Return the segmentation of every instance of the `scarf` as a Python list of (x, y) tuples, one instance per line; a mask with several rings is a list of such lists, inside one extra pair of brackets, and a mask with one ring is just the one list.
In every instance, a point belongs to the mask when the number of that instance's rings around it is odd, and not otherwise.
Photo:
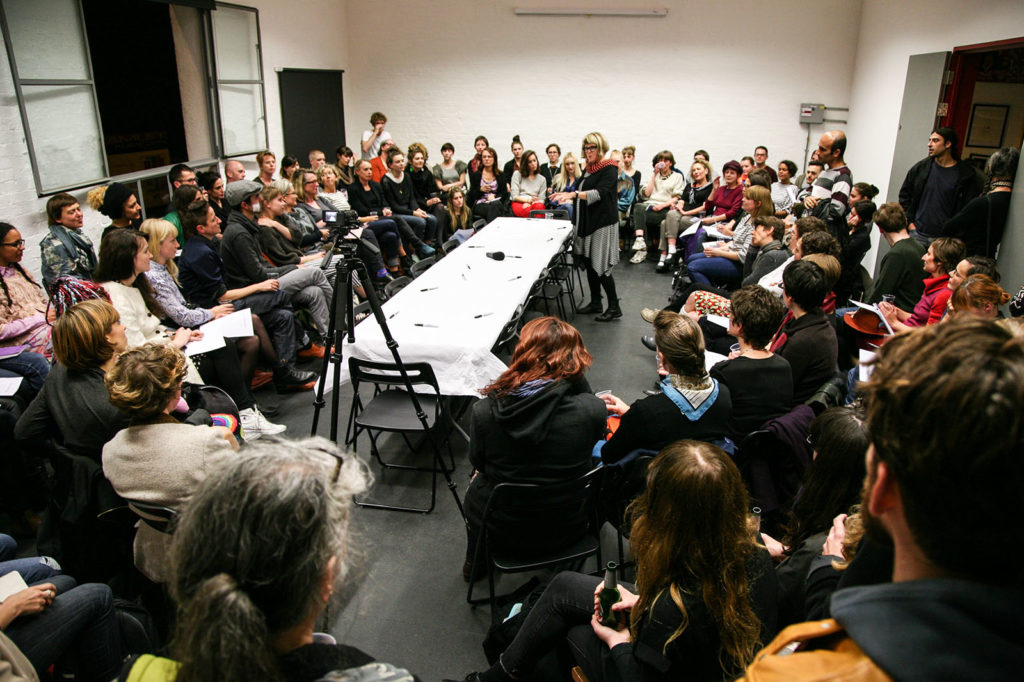
[(593, 164), (586, 164), (586, 172), (592, 175), (606, 167), (611, 166), (618, 166), (617, 162), (611, 159), (605, 159), (597, 161)]
[(80, 251), (86, 256), (90, 271), (94, 270), (96, 266), (96, 257), (93, 251), (91, 242), (87, 238), (80, 234), (79, 230), (71, 230), (60, 224), (51, 224), (49, 227), (50, 234), (56, 238), (64, 247), (67, 251), (69, 258), (76, 259), (76, 251)]
[(709, 378), (697, 386), (686, 385), (677, 375), (671, 375), (661, 380), (660, 384), (663, 392), (680, 410), (689, 421), (694, 422), (704, 415), (716, 401), (719, 393), (719, 386), (717, 381)]
[(520, 398), (531, 396), (539, 392), (554, 381), (549, 378), (533, 380), (526, 382), (510, 393), (511, 396)]

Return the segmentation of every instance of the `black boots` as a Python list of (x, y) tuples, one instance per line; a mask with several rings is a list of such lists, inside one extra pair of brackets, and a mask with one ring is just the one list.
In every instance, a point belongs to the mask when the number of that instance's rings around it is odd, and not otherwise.
[(581, 314), (595, 314), (602, 313), (603, 309), (600, 296), (596, 297), (592, 296), (590, 305), (577, 311)]
[(617, 299), (609, 301), (609, 306), (603, 313), (595, 317), (595, 321), (606, 322), (623, 317), (622, 316), (622, 312), (619, 306), (619, 302)]

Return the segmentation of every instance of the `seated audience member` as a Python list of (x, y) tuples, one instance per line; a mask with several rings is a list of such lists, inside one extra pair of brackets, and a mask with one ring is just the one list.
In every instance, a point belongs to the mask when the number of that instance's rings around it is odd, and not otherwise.
[(127, 338), (117, 310), (107, 301), (95, 299), (76, 304), (57, 317), (53, 331), (53, 350), (57, 362), (48, 375), (42, 389), (20, 418), (15, 428), (15, 438), (22, 441), (40, 441), (51, 437), (75, 454), (99, 461), (103, 445), (128, 424), (128, 416), (111, 404), (104, 382), (104, 374), (113, 365), (116, 355), (128, 349)]
[(609, 158), (617, 163), (619, 169), (616, 186), (617, 192), (617, 199), (616, 206), (619, 220), (620, 238), (624, 236), (623, 229), (628, 227), (629, 212), (636, 199), (636, 188), (631, 177), (623, 171), (623, 158), (620, 150), (612, 150), (609, 154)]
[[(258, 240), (264, 256), (275, 266), (288, 265), (299, 265), (312, 262), (320, 262), (325, 254), (323, 250), (313, 252), (307, 255), (292, 239), (298, 229), (290, 229), (292, 222), (288, 216), (288, 208), (287, 193), (292, 191), (292, 185), (286, 181), (277, 181), (264, 187), (260, 194), (260, 210), (258, 222), (260, 229)], [(325, 164), (321, 169), (330, 169), (333, 167)]]
[[(336, 210), (350, 210), (351, 206), (348, 200), (348, 190), (340, 184), (340, 171), (337, 166), (330, 164), (324, 164), (317, 169), (316, 173), (319, 189), (316, 197), (326, 201), (329, 206)], [(311, 217), (315, 215), (315, 211), (310, 211)], [(312, 208), (310, 203), (303, 204)], [(320, 219), (323, 218), (321, 209)]]
[(724, 225), (718, 229), (724, 234), (733, 238), (727, 242), (718, 242), (713, 245), (705, 243), (702, 252), (695, 253), (687, 258), (686, 263), (689, 272), (695, 282), (706, 285), (711, 284), (711, 276), (720, 281), (730, 282), (742, 279), (744, 265), (754, 226), (753, 219), (760, 217), (769, 217), (774, 213), (769, 190), (759, 186), (751, 186), (744, 189), (741, 207), (744, 213), (733, 229)]
[(338, 172), (338, 183), (341, 189), (345, 189), (355, 181), (353, 163), (354, 153), (352, 149), (343, 145), (336, 148), (336, 165)]
[(881, 205), (874, 215), (874, 222), (891, 248), (882, 259), (870, 291), (866, 296), (866, 303), (879, 303), (884, 295), (892, 295), (895, 307), (906, 310), (912, 309), (921, 298), (924, 288), (924, 274), (921, 263), (926, 250), (916, 239), (912, 239), (907, 228), (906, 214), (898, 203), (892, 202)]
[(622, 148), (623, 162), (622, 170), (633, 180), (635, 190), (635, 194), (638, 198), (641, 189), (640, 185), (642, 176), (641, 171), (634, 168), (635, 156), (636, 150), (634, 145), (627, 145)]
[(50, 338), (52, 329), (47, 319), (48, 298), (46, 294), (20, 263), (24, 255), (25, 243), (19, 230), (9, 223), (0, 222), (0, 282), (3, 298), (0, 302), (0, 347), (27, 346), (24, 350), (49, 357), (51, 353)]
[(294, 173), (300, 167), (299, 160), (295, 157), (290, 155), (286, 155), (282, 158), (280, 166), (279, 179), (290, 181)]
[(711, 369), (710, 376), (729, 389), (732, 411), (729, 423), (729, 435), (737, 445), (746, 435), (758, 429), (768, 420), (786, 414), (793, 404), (793, 381), (791, 368), (787, 360), (766, 349), (785, 314), (785, 308), (779, 299), (761, 287), (751, 284), (732, 292), (731, 315), (728, 333), (738, 341), (739, 351), (728, 359), (717, 364)]
[(439, 245), (442, 241), (439, 230), (444, 208), (441, 192), (437, 187), (434, 177), (426, 165), (428, 158), (426, 147), (421, 143), (415, 143), (409, 146), (407, 158), (408, 167), (406, 171), (412, 182), (416, 203), (421, 210), (434, 217), (437, 222), (438, 230), (435, 246)]
[(767, 148), (763, 146), (759, 146), (755, 148), (753, 161), (754, 161), (753, 170), (758, 170), (766, 173), (769, 177), (769, 183), (779, 182), (780, 178), (776, 170), (767, 164), (768, 152)]
[(987, 186), (990, 190), (981, 196), (973, 198), (941, 227), (941, 236), (960, 238), (965, 242), (968, 255), (983, 255), (991, 258), (995, 257), (1004, 232), (1016, 173), (1019, 163), (1020, 150), (1013, 147), (1003, 147), (989, 157), (986, 163)]
[(387, 155), (391, 149), (398, 149), (393, 139), (387, 139), (382, 142), (378, 155), (370, 161), (372, 169), (372, 178), (374, 182), (380, 183), (388, 172)]
[(772, 182), (771, 177), (765, 170), (759, 169), (755, 169), (750, 171), (746, 184), (747, 187), (756, 186), (760, 186), (770, 191)]
[(674, 267), (677, 250), (677, 239), (679, 234), (687, 229), (695, 222), (699, 220), (705, 209), (705, 205), (713, 189), (710, 177), (712, 172), (708, 163), (702, 160), (695, 160), (691, 166), (690, 173), (692, 180), (687, 181), (680, 197), (672, 200), (670, 209), (661, 225), (659, 246), (661, 255), (656, 272), (667, 272)]
[(850, 194), (850, 203), (851, 207), (856, 203), (860, 201), (872, 201), (879, 193), (879, 189), (875, 186), (869, 183), (863, 182), (858, 182), (851, 187)]
[[(403, 217), (394, 213), (380, 184), (372, 179), (372, 169), (367, 161), (359, 161), (356, 166), (357, 182), (349, 188), (349, 198), (353, 208), (364, 223), (374, 231), (383, 229), (396, 231), (400, 238), (398, 252), (406, 267), (411, 266), (412, 262), (407, 252), (413, 250), (421, 257), (427, 257), (435, 252), (434, 248), (424, 243)], [(383, 222), (383, 228), (377, 224)]]
[[(1022, 575), (1015, 562), (1007, 562), (1005, 548), (1024, 540), (1015, 508), (1020, 479), (1020, 444), (1024, 431), (1024, 338), (994, 322), (969, 319), (923, 328), (895, 337), (882, 346), (870, 380), (863, 386), (870, 439), (861, 513), (867, 539), (894, 548), (895, 563), (891, 582), (836, 591), (831, 600), (831, 620), (790, 626), (757, 656), (745, 679), (898, 679), (1002, 679), (1022, 657), (1014, 616), (1024, 605)], [(952, 419), (950, 405), (958, 406)]]
[(475, 171), (471, 170), (469, 176), (469, 189), (467, 197), (475, 217), (483, 219), (488, 223), (501, 216), (506, 214), (505, 202), (509, 199), (508, 189), (502, 180), (498, 165), (497, 155), (493, 148), (487, 147), (480, 154), (481, 158), (480, 167)]
[(550, 143), (546, 148), (546, 154), (548, 161), (540, 166), (540, 173), (544, 176), (547, 181), (549, 189), (553, 182), (554, 178), (558, 173), (560, 169), (561, 149), (557, 143)]
[(323, 199), (318, 199), (319, 187), (316, 172), (309, 169), (300, 168), (293, 173), (291, 182), (294, 192), (284, 195), (290, 209), (288, 213), (293, 229), (292, 241), (302, 249), (316, 248), (321, 242), (329, 237), (330, 232), (321, 213), (326, 208), (330, 209), (331, 205)]
[(438, 190), (446, 193), (457, 187), (465, 188), (468, 167), (466, 163), (453, 158), (455, 150), (453, 145), (448, 141), (441, 146), (442, 162), (434, 165), (431, 170)]
[(796, 203), (802, 204), (804, 199), (810, 195), (815, 181), (820, 174), (824, 169), (824, 163), (817, 159), (816, 150), (808, 162), (802, 186), (797, 196)]
[[(200, 173), (197, 177), (199, 185), (206, 194), (206, 199), (223, 225), (226, 223), (230, 213), (230, 208), (224, 203), (225, 185), (225, 181), (217, 172), (209, 171)], [(185, 235), (186, 242), (189, 235)]]
[(78, 585), (68, 576), (54, 576), (51, 582), (37, 582), (6, 597), (0, 604), (0, 669), (4, 679), (10, 681), (49, 679), (51, 670), (56, 678), (98, 682), (115, 679), (122, 662), (123, 652), (118, 616), (111, 590), (107, 585), (96, 583)]
[(326, 163), (326, 157), (324, 152), (318, 149), (314, 149), (309, 152), (308, 156), (309, 166), (314, 173), (318, 168)]
[[(871, 200), (859, 200), (851, 203), (850, 212), (847, 223), (849, 228), (847, 245), (841, 257), (842, 274), (836, 289), (836, 296), (839, 306), (845, 306), (853, 297), (860, 301), (864, 292), (861, 277), (861, 262), (871, 246), (871, 232), (876, 205)], [(857, 190), (857, 184), (851, 192), (851, 197)]]
[(236, 159), (230, 159), (224, 163), (225, 182), (227, 183), (240, 181), (245, 179), (246, 172), (243, 164)]
[(637, 565), (638, 584), (619, 583), (622, 599), (611, 607), (620, 620), (613, 628), (602, 624), (595, 612), (595, 596), (602, 579), (564, 571), (555, 577), (527, 615), (515, 637), (489, 671), (467, 675), (466, 682), (503, 682), (540, 678), (533, 673), (537, 662), (549, 652), (558, 653), (568, 680), (568, 667), (577, 664), (590, 682), (633, 680), (728, 679), (736, 674), (775, 629), (775, 579), (767, 552), (753, 541), (748, 510), (749, 499), (736, 466), (724, 451), (707, 443), (685, 440), (670, 444), (653, 459), (647, 471), (646, 491), (628, 508), (632, 524), (630, 543)]
[(984, 319), (995, 319), (1000, 315), (999, 308), (1010, 301), (1010, 295), (989, 277), (983, 274), (972, 274), (962, 281), (952, 293), (949, 303), (949, 312), (957, 317), (971, 315)]
[(336, 446), (320, 438), (251, 446), (237, 456), (228, 457), (197, 486), (178, 523), (171, 552), (172, 573), (171, 592), (179, 608), (170, 655), (181, 664), (148, 658), (137, 665), (162, 664), (175, 671), (177, 680), (215, 679), (228, 681), (288, 679), (305, 682), (326, 678), (412, 682), (412, 676), (349, 646), (314, 641), (314, 628), (347, 572), (351, 497), (364, 491), (368, 482), (357, 457), (342, 457)]
[(784, 160), (780, 162), (777, 174), (777, 180), (773, 181), (770, 187), (772, 200), (774, 205), (776, 217), (783, 218), (789, 215), (791, 209), (796, 200), (799, 189), (791, 180), (797, 173), (797, 166), (793, 161)]
[(838, 349), (835, 331), (821, 307), (830, 289), (827, 276), (823, 269), (814, 263), (801, 259), (787, 266), (783, 276), (783, 300), (789, 311), (783, 324), (776, 333), (769, 348), (772, 352), (780, 355), (788, 361), (792, 369), (794, 392), (794, 404), (802, 404), (809, 398), (827, 381), (836, 375)]
[(203, 198), (203, 191), (195, 184), (182, 184), (174, 189), (171, 196), (171, 206), (172, 210), (166, 214), (163, 218), (174, 225), (178, 232), (178, 238), (179, 246), (183, 245), (185, 240), (181, 225), (180, 214), (193, 202), (199, 199)]
[(685, 244), (684, 256), (688, 256), (701, 251), (701, 245), (705, 237), (704, 226), (734, 221), (740, 216), (742, 200), (744, 195), (744, 185), (740, 183), (740, 176), (741, 166), (735, 161), (729, 161), (723, 167), (722, 178), (725, 182), (714, 189), (704, 207), (705, 217), (700, 220), (701, 226), (696, 233), (686, 239)]
[(673, 201), (683, 195), (685, 180), (681, 174), (673, 172), (675, 161), (672, 151), (664, 150), (655, 155), (652, 161), (653, 169), (652, 176), (639, 194), (633, 217), (635, 240), (633, 246), (635, 252), (631, 262), (640, 263), (646, 259), (647, 243), (654, 243), (654, 236), (660, 234), (661, 224), (673, 206)]
[(514, 172), (521, 170), (521, 163), (523, 154), (525, 149), (517, 133), (513, 138), (510, 146), (512, 157), (504, 166), (502, 170), (502, 177), (507, 189), (510, 189), (511, 178)]
[[(476, 471), (465, 496), (467, 527), (466, 563), (463, 568), (463, 578), (482, 577), (485, 558), (477, 547), (484, 511), (494, 487), (503, 482), (530, 483), (550, 483), (573, 480), (592, 469), (591, 449), (604, 433), (606, 412), (604, 403), (593, 394), (584, 374), (593, 360), (577, 330), (567, 323), (551, 316), (529, 321), (524, 327), (507, 370), (481, 392), (486, 397), (473, 406), (469, 457)], [(502, 519), (500, 542), (503, 547), (539, 551), (543, 548), (557, 548), (572, 540), (561, 535), (538, 537), (529, 524), (529, 535), (517, 531), (517, 519)], [(537, 521), (524, 509), (525, 519)], [(585, 520), (580, 520), (580, 532), (586, 528)], [(470, 575), (475, 560), (477, 576)]]
[(865, 456), (870, 442), (862, 409), (851, 407), (834, 407), (826, 410), (811, 423), (808, 439), (813, 448), (813, 459), (785, 525), (786, 533), (779, 541), (762, 532), (761, 536), (772, 557), (780, 562), (776, 569), (779, 585), (779, 626), (783, 627), (806, 619), (805, 598), (805, 578), (821, 555), (821, 551), (836, 516), (847, 513), (859, 501), (865, 473)]
[(363, 131), (361, 139), (361, 159), (370, 160), (378, 156), (380, 152), (380, 148), (385, 140), (391, 139), (391, 135), (385, 128), (387, 121), (387, 117), (382, 113), (378, 111), (371, 114), (370, 121), (370, 130)]
[(947, 287), (950, 277), (949, 272), (955, 269), (966, 254), (963, 242), (958, 239), (938, 238), (929, 245), (922, 259), (924, 272), (927, 276), (924, 280), (924, 290), (921, 298), (910, 312), (884, 300), (878, 304), (879, 309), (895, 332), (904, 331), (909, 328), (933, 324), (939, 321), (945, 313), (952, 291)]
[[(295, 370), (297, 338), (302, 335), (297, 325), (288, 296), (280, 290), (280, 282), (276, 279), (269, 279), (237, 289), (228, 289), (223, 277), (223, 264), (217, 244), (221, 224), (210, 206), (203, 201), (192, 204), (183, 216), (183, 226), (189, 238), (178, 261), (182, 285), (186, 297), (192, 304), (211, 309), (224, 302), (232, 304), (235, 309), (248, 309), (258, 315), (271, 337), (279, 362), (273, 366), (276, 389), (281, 390), (292, 390), (296, 387), (307, 388), (317, 376), (315, 372)], [(305, 356), (315, 355), (315, 348), (301, 352)]]
[(475, 138), (474, 143), (475, 155), (470, 161), (467, 166), (469, 172), (478, 172), (482, 166), (482, 154), (483, 150), (490, 147), (488, 139), (484, 135), (479, 135)]
[[(147, 237), (151, 260), (150, 267), (145, 276), (149, 283), (154, 299), (168, 321), (180, 327), (194, 328), (234, 312), (232, 303), (222, 303), (210, 308), (188, 305), (178, 284), (178, 268), (173, 258), (175, 244), (170, 233), (173, 227), (165, 221), (152, 219), (143, 222), (142, 233)], [(251, 313), (254, 335), (226, 340), (228, 347), (234, 347), (237, 353), (242, 380), (251, 383), (257, 370), (257, 361), (275, 371), (276, 386), (282, 391), (288, 388), (288, 372), (279, 358), (267, 329), (256, 312)], [(277, 433), (285, 429), (268, 421), (254, 404), (246, 409), (239, 405), (241, 421), (248, 437)], [(214, 351), (209, 361), (231, 377), (235, 372), (233, 360), (221, 356), (219, 351)], [(306, 380), (300, 387), (308, 388), (312, 380)], [(218, 367), (222, 361), (230, 366)]]
[(256, 154), (256, 159), (259, 172), (256, 181), (266, 186), (274, 181), (274, 174), (277, 170), (277, 162), (276, 157), (269, 149)]
[[(104, 474), (119, 495), (127, 500), (168, 507), (180, 512), (196, 486), (215, 465), (238, 449), (238, 444), (230, 430), (221, 426), (194, 425), (182, 422), (171, 415), (178, 410), (186, 368), (186, 358), (179, 349), (160, 344), (146, 344), (121, 354), (105, 377), (111, 403), (130, 416), (131, 426), (121, 431), (103, 447), (102, 461)], [(142, 574), (154, 582), (163, 583), (169, 579), (168, 552), (172, 536), (158, 531), (140, 520), (134, 544), (135, 564)], [(165, 448), (168, 443), (174, 443), (173, 454)]]
[[(221, 242), (220, 253), (223, 263), (223, 278), (226, 285), (232, 288), (241, 288), (270, 279), (277, 279), (281, 289), (289, 296), (295, 306), (309, 308), (318, 334), (322, 337), (328, 332), (330, 315), (329, 304), (333, 298), (333, 289), (320, 268), (288, 266), (273, 267), (266, 264), (258, 243), (259, 226), (255, 218), (255, 212), (259, 207), (259, 192), (263, 189), (259, 183), (244, 181), (237, 183), (229, 183), (226, 190), (226, 202), (233, 208)], [(323, 347), (317, 343), (313, 354), (322, 357)]]
[(333, 177), (334, 186), (336, 190), (337, 174), (333, 171), (323, 170), (330, 168), (327, 164), (321, 164), (316, 171), (305, 169), (300, 169), (295, 176), (301, 184), (301, 191), (298, 195), (297, 209), (306, 213), (324, 239), (328, 236), (329, 231), (323, 215), (324, 210), (337, 210), (333, 203), (328, 200), (321, 192), (320, 177), (328, 174)]
[(441, 236), (446, 239), (454, 237), (462, 243), (473, 234), (473, 215), (467, 204), (465, 192), (461, 187), (455, 187), (447, 193), (446, 209), (440, 229)]
[[(550, 194), (572, 193), (577, 189), (582, 177), (582, 171), (575, 155), (570, 152), (565, 154), (561, 169), (552, 182)], [(548, 208), (558, 209), (567, 211), (570, 221), (573, 217), (574, 207), (573, 203), (558, 203), (548, 199)]]
[(812, 241), (830, 242), (829, 246), (825, 246), (813, 253), (804, 253), (802, 259), (817, 264), (825, 273), (828, 292), (821, 306), (826, 315), (834, 315), (836, 308), (835, 295), (833, 290), (841, 275), (841, 268), (837, 256), (839, 249), (837, 240), (830, 234), (825, 232), (810, 237), (802, 243), (810, 249)]
[(750, 174), (755, 168), (753, 156), (743, 156), (740, 160), (741, 172), (739, 180), (741, 185), (745, 187), (750, 186), (749, 178)]
[(188, 185), (197, 186), (196, 172), (186, 164), (180, 163), (172, 166), (168, 173), (168, 179), (171, 185), (172, 190), (184, 185)]
[(708, 374), (705, 364), (705, 344), (699, 326), (689, 317), (668, 311), (660, 311), (654, 320), (655, 336), (659, 369), (667, 373), (660, 381), (661, 393), (636, 400), (631, 406), (612, 394), (603, 396), (609, 412), (621, 416), (620, 425), (613, 435), (600, 449), (601, 460), (606, 464), (614, 464), (637, 449), (658, 450), (673, 442), (684, 438), (711, 442), (720, 441), (728, 435), (732, 408), (729, 388)]
[(87, 195), (87, 201), (90, 207), (111, 219), (111, 224), (104, 228), (101, 237), (111, 230), (118, 228), (135, 227), (141, 219), (142, 210), (134, 191), (126, 185), (117, 182), (113, 182), (108, 185), (94, 188)]
[(58, 277), (69, 275), (83, 279), (89, 279), (96, 264), (96, 257), (91, 240), (82, 233), (83, 215), (79, 201), (68, 193), (58, 193), (49, 198), (46, 205), (46, 212), (49, 223), (48, 232), (40, 242), (41, 273), (44, 287), (48, 290)]
[(539, 163), (536, 153), (532, 150), (523, 152), (519, 170), (512, 171), (510, 186), (511, 205), (513, 214), (518, 217), (528, 217), (531, 210), (544, 210), (547, 193), (547, 179), (539, 170)]
[(436, 241), (437, 227), (437, 218), (420, 207), (417, 201), (411, 177), (406, 172), (406, 162), (405, 155), (400, 149), (394, 148), (387, 153), (388, 172), (380, 182), (385, 198), (393, 213), (399, 216), (411, 226), (417, 237), (429, 246)]

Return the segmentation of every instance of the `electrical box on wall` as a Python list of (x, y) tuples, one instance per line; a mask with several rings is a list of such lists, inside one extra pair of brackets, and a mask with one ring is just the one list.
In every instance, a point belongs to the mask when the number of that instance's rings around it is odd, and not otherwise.
[(820, 124), (824, 122), (824, 116), (826, 108), (824, 104), (816, 103), (801, 103), (799, 119), (800, 124)]

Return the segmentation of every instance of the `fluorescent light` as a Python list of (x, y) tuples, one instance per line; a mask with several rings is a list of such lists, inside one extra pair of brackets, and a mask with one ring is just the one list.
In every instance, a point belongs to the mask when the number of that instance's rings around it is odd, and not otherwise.
[(546, 7), (517, 7), (514, 8), (514, 14), (526, 16), (535, 15), (558, 16), (606, 16), (629, 17), (666, 17), (668, 13), (668, 8), (649, 8), (645, 9), (629, 8), (568, 8)]

